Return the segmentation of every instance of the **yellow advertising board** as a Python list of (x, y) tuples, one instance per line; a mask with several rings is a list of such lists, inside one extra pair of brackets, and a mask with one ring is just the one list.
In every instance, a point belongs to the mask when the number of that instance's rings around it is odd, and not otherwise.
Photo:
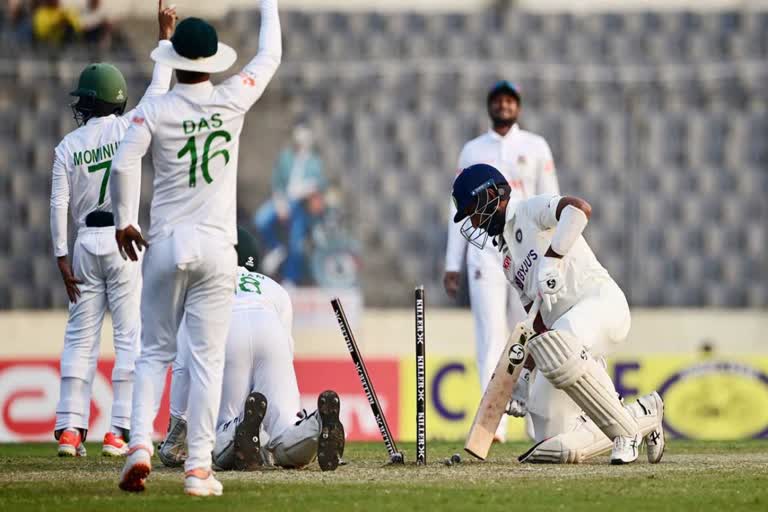
[(668, 434), (674, 437), (695, 439), (728, 440), (768, 437), (768, 356), (744, 357), (655, 356), (636, 359), (618, 359), (612, 362), (610, 370), (618, 391), (627, 399), (657, 389), (665, 401), (665, 428)]
[[(615, 359), (609, 363), (609, 371), (618, 391), (627, 401), (657, 389), (665, 399), (665, 429), (671, 437), (721, 440), (759, 438), (768, 438), (768, 356), (710, 358), (693, 355), (656, 355), (644, 357)], [(467, 433), (480, 399), (480, 388), (475, 361), (470, 358), (433, 357), (427, 361), (427, 430), (429, 439), (462, 440)], [(400, 391), (399, 438), (411, 441), (415, 439), (415, 363), (413, 358), (402, 358), (399, 365)], [(510, 418), (508, 425), (508, 440), (527, 440), (523, 419)]]

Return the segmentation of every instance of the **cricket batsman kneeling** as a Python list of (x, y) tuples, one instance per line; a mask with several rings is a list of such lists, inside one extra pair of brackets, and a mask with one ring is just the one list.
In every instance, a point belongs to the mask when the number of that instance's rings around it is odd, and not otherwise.
[[(229, 335), (227, 339), (222, 393), (213, 452), (213, 462), (221, 469), (247, 470), (272, 465), (288, 468), (297, 468), (309, 465), (316, 457), (323, 471), (336, 469), (343, 453), (345, 439), (343, 426), (339, 419), (340, 397), (333, 391), (325, 391), (318, 396), (317, 410), (309, 415), (305, 411), (297, 418), (300, 407), (300, 395), (293, 366), (292, 305), (288, 293), (272, 279), (253, 271), (256, 261), (253, 238), (245, 231), (238, 228), (238, 270)], [(186, 416), (190, 369), (187, 345), (188, 333), (183, 321), (178, 338), (179, 353), (173, 367), (173, 378), (171, 388), (171, 419), (167, 435), (157, 452), (166, 466), (179, 466), (184, 462), (186, 450)]]
[[(461, 172), (454, 181), (452, 196), (458, 210), (453, 222), (462, 222), (461, 233), (471, 243), (482, 248), (490, 237), (502, 253), (505, 275), (517, 290), (528, 311), (536, 297), (541, 297), (541, 307), (534, 324), (538, 334), (528, 342), (528, 371), (521, 374), (508, 413), (524, 416), (526, 405), (532, 421), (536, 445), (519, 458), (521, 462), (571, 463), (583, 461), (611, 449), (611, 464), (631, 463), (637, 460), (641, 443), (646, 442), (648, 460), (653, 463), (661, 461), (665, 447), (662, 427), (663, 403), (658, 393), (652, 393), (627, 406), (623, 405), (606, 370), (603, 357), (625, 340), (630, 327), (630, 311), (624, 294), (595, 256), (582, 235), (591, 213), (591, 206), (581, 198), (541, 195), (517, 202), (509, 201), (509, 186), (502, 174), (492, 166), (479, 163)], [(536, 370), (529, 397), (525, 395), (533, 366)]]

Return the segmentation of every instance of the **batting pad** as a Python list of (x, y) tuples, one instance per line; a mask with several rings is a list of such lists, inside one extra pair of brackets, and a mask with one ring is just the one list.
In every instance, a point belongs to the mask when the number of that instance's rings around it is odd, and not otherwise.
[[(231, 428), (223, 431), (217, 431), (215, 446), (212, 452), (212, 460), (215, 465), (223, 470), (229, 470), (233, 468), (235, 459), (234, 448), (234, 425), (231, 425)], [(231, 432), (227, 432), (227, 430), (231, 430)]]
[(574, 464), (581, 463), (610, 450), (613, 444), (589, 418), (581, 417), (577, 426), (572, 430), (547, 439), (535, 445), (525, 454), (519, 458), (519, 462), (530, 463), (555, 463)]
[(631, 414), (621, 404), (612, 385), (606, 385), (610, 381), (604, 368), (593, 359), (585, 347), (571, 334), (566, 331), (547, 331), (531, 339), (528, 344), (538, 369), (556, 388), (561, 389), (591, 418), (600, 429), (611, 440), (618, 436), (634, 436), (638, 431), (638, 424)]
[(317, 454), (318, 440), (321, 430), (318, 414), (314, 413), (304, 420), (295, 425), (289, 427), (267, 445), (274, 457), (274, 463), (279, 466), (289, 468), (299, 468), (307, 465), (313, 461)]

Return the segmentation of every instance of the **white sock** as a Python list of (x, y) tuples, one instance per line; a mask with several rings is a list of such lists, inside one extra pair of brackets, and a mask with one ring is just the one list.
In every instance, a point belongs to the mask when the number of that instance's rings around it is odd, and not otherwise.
[(122, 435), (122, 429), (128, 430), (130, 427), (130, 416), (133, 386), (133, 381), (117, 381), (113, 380), (113, 398), (111, 424), (112, 426), (111, 430), (114, 434)]
[(61, 430), (65, 429), (74, 430), (79, 428), (84, 429), (88, 428), (87, 420), (90, 403), (84, 398), (87, 396), (86, 391), (89, 387), (88, 383), (84, 380), (72, 377), (62, 377), (60, 389), (60, 398), (56, 410), (56, 419), (55, 430)]

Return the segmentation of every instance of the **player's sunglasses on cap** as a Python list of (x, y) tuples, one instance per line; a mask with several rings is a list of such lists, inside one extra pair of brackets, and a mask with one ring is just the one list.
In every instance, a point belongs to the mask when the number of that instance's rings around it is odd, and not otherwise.
[(518, 103), (522, 102), (519, 88), (513, 83), (507, 80), (500, 80), (493, 85), (489, 91), (487, 98), (489, 104), (498, 94), (507, 94), (515, 97)]
[[(457, 210), (453, 220), (457, 223), (465, 219), (460, 229), (463, 236), (472, 244), (482, 249), (487, 241), (489, 235), (488, 231), (504, 191), (499, 186), (507, 183), (503, 175), (495, 167), (485, 164), (477, 164), (464, 169), (456, 178), (453, 185), (452, 198)], [(473, 216), (478, 216), (477, 226), (473, 225), (472, 220)]]

